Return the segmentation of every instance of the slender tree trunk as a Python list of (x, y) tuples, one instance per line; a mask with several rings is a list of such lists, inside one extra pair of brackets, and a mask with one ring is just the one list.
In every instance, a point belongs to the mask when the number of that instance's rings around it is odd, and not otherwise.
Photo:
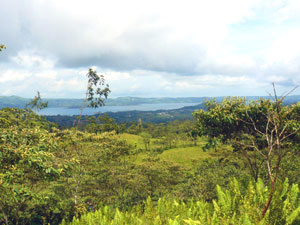
[(268, 210), (272, 200), (273, 195), (275, 190), (276, 184), (276, 177), (273, 182), (272, 180), (272, 186), (268, 199), (267, 203), (266, 203), (262, 213), (262, 217), (263, 219), (267, 211)]
[(277, 181), (277, 180), (279, 169), (280, 164), (281, 160), (281, 155), (279, 155), (276, 163), (275, 171), (275, 175), (272, 179), (272, 175), (270, 173), (269, 176), (270, 181), (271, 179), (272, 184), (271, 191), (270, 191), (267, 203), (266, 203), (264, 208), (262, 212), (262, 219), (263, 219), (266, 213), (269, 208), (274, 194)]
[(87, 101), (88, 94), (89, 82), (88, 84), (86, 94), (83, 104), (80, 110), (80, 115), (77, 123), (76, 130), (78, 130), (81, 119), (83, 112), (84, 109)]
[(76, 130), (78, 130), (80, 122), (81, 122), (81, 120), (83, 112), (84, 109), (87, 101), (86, 97), (84, 101), (84, 102), (81, 108), (80, 115), (77, 123)]

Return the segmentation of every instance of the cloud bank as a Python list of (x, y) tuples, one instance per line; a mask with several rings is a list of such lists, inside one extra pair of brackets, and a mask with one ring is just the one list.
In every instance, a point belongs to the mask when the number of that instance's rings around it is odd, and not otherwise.
[[(0, 8), (0, 42), (6, 45), (7, 49), (0, 53), (0, 95), (20, 95), (26, 97), (32, 97), (38, 88), (45, 97), (83, 97), (86, 84), (85, 74), (90, 66), (96, 67), (98, 72), (103, 73), (112, 90), (112, 96), (209, 96), (232, 95), (265, 95), (271, 88), (270, 83), (275, 82), (281, 91), (287, 90), (300, 83), (300, 47), (298, 43), (300, 38), (300, 2), (296, 0), (251, 0), (241, 1), (237, 0), (187, 1), (146, 1), (130, 0), (126, 1), (114, 0), (108, 1), (98, 0), (66, 0), (62, 1), (30, 0), (26, 1), (4, 0)], [(300, 94), (299, 89), (293, 94)]]

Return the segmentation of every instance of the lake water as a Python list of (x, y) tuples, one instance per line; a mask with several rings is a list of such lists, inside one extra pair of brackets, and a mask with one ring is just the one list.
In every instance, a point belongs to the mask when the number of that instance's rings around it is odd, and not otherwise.
[[(92, 115), (97, 113), (112, 112), (133, 111), (131, 110), (144, 111), (166, 110), (181, 108), (187, 106), (191, 106), (196, 105), (201, 103), (165, 103), (163, 104), (144, 104), (128, 106), (105, 106), (95, 109), (89, 108), (85, 108), (83, 112), (83, 115)], [(40, 115), (79, 115), (80, 113), (80, 109), (78, 108), (47, 108), (40, 111), (39, 112)]]

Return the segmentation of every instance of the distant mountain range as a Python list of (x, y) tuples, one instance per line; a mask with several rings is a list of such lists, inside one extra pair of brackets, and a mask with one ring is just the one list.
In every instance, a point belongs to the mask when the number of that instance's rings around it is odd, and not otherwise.
[[(126, 106), (144, 104), (153, 104), (174, 103), (201, 103), (207, 99), (211, 99), (211, 97), (185, 97), (171, 98), (167, 97), (155, 98), (126, 97), (121, 97), (117, 98), (110, 98), (105, 101), (105, 105), (110, 106)], [(81, 108), (83, 101), (83, 99), (57, 99), (51, 98), (43, 100), (48, 101), (48, 108)], [(16, 96), (0, 96), (0, 108), (9, 107), (24, 108), (25, 106), (31, 99), (27, 98), (24, 98)], [(300, 95), (296, 95), (292, 96), (287, 96), (284, 103), (288, 104), (300, 102)], [(247, 100), (256, 100), (260, 98), (271, 98), (268, 96), (245, 96)], [(225, 98), (223, 97), (216, 97), (216, 101), (221, 101)]]

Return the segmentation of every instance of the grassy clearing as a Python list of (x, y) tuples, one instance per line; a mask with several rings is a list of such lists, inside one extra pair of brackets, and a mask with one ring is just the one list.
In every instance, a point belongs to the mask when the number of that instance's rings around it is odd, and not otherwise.
[[(144, 138), (138, 135), (124, 133), (119, 135), (121, 139), (126, 140), (129, 144), (138, 149), (146, 150), (145, 149), (145, 145)], [(154, 143), (160, 139), (154, 138), (150, 138), (150, 147), (151, 149), (155, 148), (159, 148), (160, 146), (157, 144)]]
[(131, 145), (137, 148), (145, 148), (143, 141), (143, 138), (140, 136), (132, 134), (124, 133), (119, 135), (121, 139), (125, 140)]
[(180, 165), (187, 168), (191, 168), (192, 167), (193, 161), (203, 160), (204, 159), (214, 157), (208, 152), (203, 152), (202, 147), (200, 146), (194, 146), (192, 147), (182, 147), (170, 149), (165, 151), (161, 154), (158, 156), (163, 160), (170, 161), (172, 162)]
[[(176, 147), (166, 150), (162, 153), (157, 155), (160, 159), (172, 162), (182, 166), (186, 168), (191, 168), (194, 161), (202, 160), (207, 158), (216, 157), (214, 153), (210, 151), (211, 152), (204, 152), (202, 148), (208, 142), (203, 138), (199, 138), (198, 143), (197, 141), (197, 146), (191, 146), (185, 145), (184, 147), (184, 142), (179, 141)], [(123, 133), (125, 134), (120, 134), (120, 138), (124, 139), (130, 144), (138, 149), (142, 149), (145, 150), (145, 145), (142, 137), (138, 135), (129, 134)], [(137, 163), (141, 163), (144, 159), (148, 157), (147, 151), (146, 153), (145, 151), (140, 153), (135, 157), (134, 161)], [(159, 146), (154, 144), (157, 139), (151, 139), (151, 150)]]
[[(193, 165), (193, 161), (203, 160), (204, 159), (209, 158), (216, 157), (214, 153), (209, 152), (205, 152), (203, 151), (201, 146), (194, 146), (192, 147), (179, 147), (166, 150), (162, 153), (157, 155), (159, 158), (163, 160), (172, 162), (188, 169), (191, 169)], [(138, 154), (135, 160), (136, 163), (141, 163), (144, 159), (148, 157), (148, 154), (143, 152), (143, 153)]]

